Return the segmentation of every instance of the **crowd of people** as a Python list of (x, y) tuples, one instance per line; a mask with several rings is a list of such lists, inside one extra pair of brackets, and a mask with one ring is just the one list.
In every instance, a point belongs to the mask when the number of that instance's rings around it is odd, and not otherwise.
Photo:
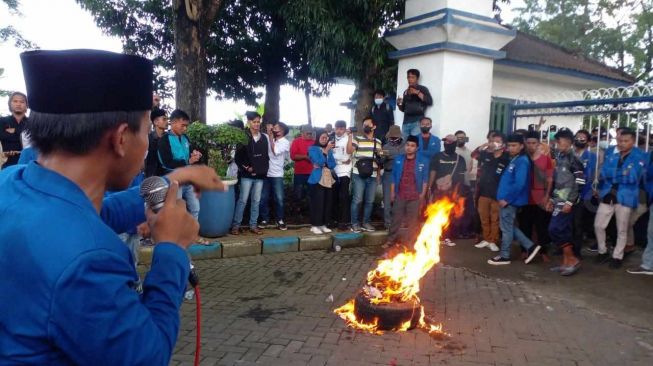
[[(492, 265), (511, 264), (513, 239), (520, 243), (522, 260), (527, 264), (537, 258), (549, 263), (551, 255), (561, 254), (562, 262), (551, 269), (566, 277), (579, 271), (584, 252), (596, 252), (595, 260), (614, 269), (621, 268), (624, 257), (635, 250), (634, 226), (647, 211), (653, 195), (653, 158), (636, 132), (626, 127), (616, 129), (616, 144), (610, 145), (608, 131), (598, 129), (573, 131), (563, 128), (554, 133), (542, 133), (537, 125), (505, 135), (498, 131), (489, 131), (486, 143), (471, 150), (465, 131), (459, 130), (441, 139), (432, 133), (433, 122), (425, 113), (433, 102), (428, 88), (419, 84), (419, 70), (412, 69), (407, 72), (408, 88), (396, 102), (405, 117), (401, 128), (394, 124), (393, 110), (383, 90), (374, 91), (374, 106), (361, 122), (362, 132), (350, 127), (341, 119), (323, 129), (302, 126), (298, 137), (288, 136), (290, 129), (284, 122), (262, 123), (262, 116), (255, 112), (246, 112), (247, 144), (237, 149), (230, 170), (239, 177), (238, 196), (230, 234), (239, 235), (245, 230), (257, 235), (268, 229), (287, 230), (284, 187), (284, 169), (290, 161), (294, 162), (292, 197), (297, 216), (302, 214), (302, 207), (308, 207), (311, 234), (320, 235), (334, 231), (372, 232), (382, 228), (373, 224), (372, 217), (375, 205), (381, 205), (383, 226), (389, 232), (384, 248), (412, 244), (418, 233), (426, 205), (444, 197), (464, 198), (464, 214), (451, 218), (451, 223), (442, 238), (442, 245), (455, 246), (458, 239), (473, 239), (477, 248), (486, 248), (497, 254), (487, 261)], [(159, 107), (160, 98), (155, 94), (150, 118), (149, 149), (140, 178), (167, 174), (175, 169), (200, 162), (203, 154), (195, 149), (185, 133), (191, 118), (179, 108), (169, 115)], [(36, 154), (25, 154), (30, 138), (20, 133), (27, 122), (27, 95), (15, 92), (9, 99), (10, 116), (0, 120), (4, 165), (9, 166)], [(197, 219), (201, 207), (192, 185), (183, 185), (180, 190), (189, 212)], [(628, 271), (634, 274), (653, 274), (653, 245), (648, 245), (639, 267)], [(653, 218), (651, 214), (648, 227), (648, 242), (653, 241)], [(382, 185), (382, 199), (376, 204), (377, 185)], [(137, 237), (147, 229), (134, 228), (130, 233)], [(244, 226), (245, 210), (249, 204), (249, 220)]]

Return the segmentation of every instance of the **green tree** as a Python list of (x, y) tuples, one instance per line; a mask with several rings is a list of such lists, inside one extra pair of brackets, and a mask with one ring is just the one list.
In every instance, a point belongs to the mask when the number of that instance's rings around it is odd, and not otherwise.
[(163, 2), (159, 0), (117, 0), (113, 1), (93, 0), (76, 0), (81, 6), (92, 14), (100, 28), (108, 34), (119, 37), (122, 41), (125, 52), (152, 58), (157, 66), (157, 88), (161, 91), (165, 90), (164, 86), (169, 80), (164, 71), (175, 70), (175, 95), (176, 105), (188, 112), (193, 120), (206, 121), (206, 108), (208, 57), (206, 46), (223, 0), (175, 0)]
[[(36, 44), (24, 38), (14, 27), (8, 25), (0, 28), (0, 44), (11, 41), (13, 41), (15, 47), (23, 49), (33, 49), (38, 48)], [(10, 15), (17, 16), (21, 16), (18, 0), (2, 0), (0, 1), (6, 5)], [(10, 96), (11, 92), (12, 91), (0, 89), (0, 97)], [(0, 68), (0, 79), (4, 77), (4, 68)]]
[(514, 23), (516, 28), (557, 44), (572, 51), (594, 58), (635, 76), (637, 80), (644, 82), (653, 82), (653, 3), (649, 0), (626, 0), (620, 1), (598, 0), (556, 0), (552, 1), (534, 0), (524, 0), (524, 6), (516, 9), (518, 15)]

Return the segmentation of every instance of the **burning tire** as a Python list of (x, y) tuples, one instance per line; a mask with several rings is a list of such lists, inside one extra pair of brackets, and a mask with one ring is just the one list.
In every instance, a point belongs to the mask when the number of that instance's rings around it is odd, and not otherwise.
[(405, 323), (410, 321), (410, 325), (408, 329), (413, 329), (418, 325), (421, 313), (421, 306), (418, 302), (413, 301), (402, 303), (394, 303), (372, 304), (367, 296), (361, 291), (355, 298), (354, 310), (356, 318), (366, 323), (373, 323), (375, 319), (378, 319), (378, 330), (395, 330), (400, 328)]

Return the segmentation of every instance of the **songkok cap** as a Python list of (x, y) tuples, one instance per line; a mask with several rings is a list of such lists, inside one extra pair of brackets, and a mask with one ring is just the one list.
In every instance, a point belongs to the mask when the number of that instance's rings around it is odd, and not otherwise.
[(512, 134), (507, 137), (507, 142), (510, 143), (514, 143), (516, 142), (522, 144), (524, 143), (524, 139), (522, 135), (516, 134)]
[(151, 61), (142, 57), (97, 50), (82, 49), (56, 51), (44, 50), (30, 51), (20, 54), (27, 92), (30, 97), (30, 107), (32, 111), (55, 114), (69, 114), (117, 111), (143, 111), (150, 110), (152, 106), (153, 80), (153, 65)]
[(413, 135), (409, 135), (407, 138), (407, 142), (413, 142), (417, 144), (419, 144), (419, 141), (417, 136)]
[(162, 109), (158, 108), (156, 108), (151, 111), (150, 118), (152, 122), (157, 118), (159, 117), (166, 116), (166, 111)]

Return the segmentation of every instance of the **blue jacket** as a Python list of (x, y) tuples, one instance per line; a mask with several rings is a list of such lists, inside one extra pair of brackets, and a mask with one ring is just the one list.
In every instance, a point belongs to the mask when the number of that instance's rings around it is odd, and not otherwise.
[[(429, 174), (429, 160), (418, 156), (416, 156), (415, 177), (417, 192), (421, 194), (423, 185), (428, 182)], [(406, 154), (402, 154), (395, 157), (392, 172), (392, 181), (395, 186), (395, 193), (399, 194), (399, 187), (402, 175), (404, 164), (406, 160)]]
[[(0, 363), (51, 365), (167, 365), (174, 349), (179, 329), (179, 312), (189, 272), (189, 264), (186, 252), (174, 243), (160, 243), (155, 247), (151, 270), (145, 279), (142, 296), (133, 288), (138, 278), (129, 249), (102, 219), (107, 218), (120, 225), (122, 212), (111, 211), (134, 208), (129, 201), (137, 202), (134, 188), (115, 194), (105, 200), (105, 216), (101, 217), (85, 194), (76, 184), (57, 173), (33, 162), (0, 172), (0, 222), (12, 222), (0, 226), (0, 342)], [(137, 215), (143, 216), (143, 204), (141, 199)], [(123, 226), (131, 226), (136, 221), (123, 220)]]
[(500, 179), (497, 194), (497, 200), (506, 200), (510, 206), (520, 207), (528, 204), (529, 192), (529, 176), (531, 168), (530, 166), (531, 162), (526, 154), (523, 154), (511, 159), (509, 164), (504, 170)]
[(624, 162), (620, 170), (618, 164), (621, 157), (620, 153), (605, 154), (604, 162), (601, 168), (599, 176), (599, 194), (602, 200), (611, 190), (614, 184), (618, 184), (616, 198), (619, 203), (624, 206), (634, 208), (638, 207), (640, 182), (644, 173), (644, 168), (646, 160), (646, 154), (639, 149), (634, 147)]
[(653, 200), (653, 152), (649, 152), (645, 154), (645, 164), (646, 168), (645, 179), (644, 184), (646, 192), (648, 196), (648, 204), (650, 205)]
[(597, 159), (597, 154), (593, 152), (592, 153), (589, 149), (585, 149), (579, 158), (584, 167), (585, 184), (582, 189), (580, 193), (580, 200), (590, 200), (592, 197), (592, 186), (594, 181), (596, 169)]
[(30, 162), (30, 161), (37, 160), (38, 156), (38, 152), (35, 148), (30, 146), (31, 147), (24, 148), (21, 152), (20, 157), (17, 164), (26, 164)]
[(418, 137), (418, 153), (417, 151), (418, 156), (430, 160), (433, 156), (441, 151), (441, 140), (436, 136), (432, 134), (430, 135), (428, 145), (424, 146), (423, 139), (421, 134), (416, 137)]
[(336, 165), (335, 159), (333, 155), (333, 150), (329, 150), (326, 159), (323, 153), (321, 148), (318, 146), (311, 146), (308, 150), (308, 156), (310, 161), (315, 165), (319, 166), (319, 168), (314, 168), (311, 173), (308, 179), (308, 184), (316, 184), (320, 181), (322, 174), (322, 167), (326, 166), (330, 169), (334, 169)]

